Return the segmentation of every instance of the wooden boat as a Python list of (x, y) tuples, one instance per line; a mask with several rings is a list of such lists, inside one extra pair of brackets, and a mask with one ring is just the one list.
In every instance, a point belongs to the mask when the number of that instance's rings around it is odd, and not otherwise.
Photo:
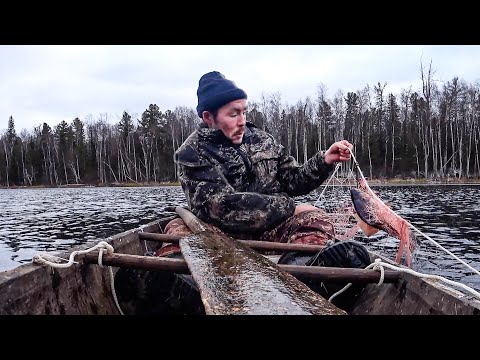
[[(114, 249), (114, 253), (103, 254), (103, 266), (98, 265), (98, 252), (80, 255), (75, 258), (76, 262), (71, 267), (59, 268), (31, 263), (0, 273), (0, 314), (55, 314), (112, 315), (121, 314), (115, 298), (119, 295), (118, 283), (112, 284), (111, 269), (150, 269), (144, 273), (150, 276), (149, 289), (135, 289), (120, 301), (120, 309), (127, 314), (194, 314), (237, 313), (234, 305), (229, 309), (215, 310), (205, 298), (210, 290), (201, 286), (203, 298), (187, 276), (193, 267), (183, 259), (171, 259), (144, 255), (147, 247), (151, 250), (161, 246), (161, 241), (178, 241), (180, 239), (163, 234), (164, 225), (176, 216), (169, 216), (142, 227), (121, 233), (106, 240)], [(403, 272), (385, 271), (385, 282), (381, 285), (376, 285), (381, 276), (377, 270), (326, 268), (312, 266), (274, 265), (275, 257), (271, 256), (266, 267), (270, 267), (277, 277), (279, 273), (287, 286), (296, 287), (304, 293), (321, 288), (321, 284), (354, 282), (361, 285), (361, 290), (348, 300), (348, 309), (331, 305), (323, 298), (300, 299), (305, 303), (323, 302), (320, 310), (313, 305), (304, 306), (299, 313), (289, 305), (278, 311), (267, 307), (268, 303), (277, 301), (271, 295), (255, 312), (244, 307), (238, 314), (288, 314), (293, 313), (371, 315), (415, 315), (438, 314), (457, 315), (480, 314), (480, 299), (461, 292), (450, 286)], [(263, 249), (280, 244), (253, 242), (237, 242), (244, 248), (257, 248)], [(90, 246), (84, 245), (71, 251), (87, 250)], [(72, 251), (57, 255), (68, 259)], [(376, 254), (370, 253), (371, 258), (382, 258)], [(155, 302), (160, 292), (163, 300)], [(297, 250), (310, 245), (300, 245)], [(314, 247), (309, 251), (319, 251)], [(382, 257), (383, 261), (393, 263)], [(304, 284), (309, 284), (307, 291)], [(195, 268), (196, 273), (202, 269)]]

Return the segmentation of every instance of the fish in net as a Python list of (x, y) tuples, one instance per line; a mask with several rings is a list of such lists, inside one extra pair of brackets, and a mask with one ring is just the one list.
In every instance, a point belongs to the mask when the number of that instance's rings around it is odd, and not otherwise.
[(343, 164), (338, 164), (329, 180), (323, 188), (315, 205), (325, 211), (327, 220), (333, 224), (337, 240), (348, 240), (355, 237), (360, 229), (367, 238), (382, 230), (390, 236), (400, 241), (396, 253), (395, 260), (399, 265), (405, 255), (406, 265), (411, 267), (413, 256), (417, 241), (416, 237), (410, 229), (408, 222), (396, 213), (375, 194), (368, 184), (356, 160), (354, 160), (353, 165)]

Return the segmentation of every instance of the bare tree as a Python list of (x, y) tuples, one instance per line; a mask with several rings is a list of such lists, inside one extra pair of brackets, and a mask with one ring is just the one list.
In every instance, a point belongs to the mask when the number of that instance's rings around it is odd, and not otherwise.
[(433, 79), (434, 72), (432, 69), (432, 61), (431, 61), (428, 69), (428, 73), (426, 74), (423, 66), (423, 62), (421, 60), (420, 68), (422, 84), (422, 90), (423, 96), (425, 100), (424, 117), (422, 124), (422, 142), (424, 153), (425, 178), (428, 178), (428, 160), (430, 152), (430, 147), (432, 134), (431, 133), (432, 129), (431, 124), (432, 100), (432, 92), (434, 88)]
[(316, 121), (317, 127), (318, 145), (316, 150), (317, 152), (323, 149), (326, 145), (326, 129), (327, 115), (326, 111), (327, 95), (327, 90), (326, 86), (322, 83), (320, 83), (317, 88), (317, 96), (316, 107), (317, 105)]

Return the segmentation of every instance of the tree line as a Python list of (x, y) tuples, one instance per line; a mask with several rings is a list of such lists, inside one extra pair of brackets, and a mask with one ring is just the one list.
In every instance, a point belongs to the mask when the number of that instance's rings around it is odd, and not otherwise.
[[(246, 119), (272, 134), (299, 163), (304, 163), (319, 150), (325, 150), (336, 140), (347, 139), (354, 145), (354, 154), (365, 174), (371, 178), (408, 178), (443, 179), (452, 177), (468, 179), (480, 177), (479, 141), (480, 137), (480, 82), (470, 84), (456, 77), (442, 84), (435, 82), (431, 66), (427, 69), (421, 68), (422, 90), (402, 89), (399, 95), (385, 92), (386, 84), (367, 85), (356, 92), (337, 91), (332, 98), (328, 98), (326, 86), (319, 83), (316, 96), (300, 99), (294, 106), (282, 102), (281, 93), (263, 94), (259, 100), (250, 101)], [(173, 110), (162, 111), (157, 104), (150, 104), (137, 120), (125, 110), (118, 122), (112, 123), (108, 114), (100, 114), (97, 118), (73, 119), (69, 124), (64, 120), (52, 128), (46, 122), (30, 131), (24, 130), (16, 134), (14, 116), (9, 116), (7, 128), (0, 136), (0, 186), (37, 185), (57, 186), (68, 184), (101, 184), (124, 183), (153, 184), (176, 181), (177, 176), (173, 159), (174, 152), (195, 129), (200, 120), (193, 108), (178, 106)]]

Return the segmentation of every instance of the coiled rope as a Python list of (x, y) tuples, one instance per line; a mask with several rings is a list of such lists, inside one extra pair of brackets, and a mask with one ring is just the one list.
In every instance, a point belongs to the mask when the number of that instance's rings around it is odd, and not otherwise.
[[(89, 249), (73, 251), (70, 255), (67, 263), (60, 263), (60, 261), (65, 259), (53, 255), (45, 254), (35, 254), (32, 259), (33, 262), (38, 264), (47, 265), (53, 268), (67, 268), (78, 262), (73, 261), (77, 255), (82, 255), (94, 251), (98, 249), (98, 265), (103, 266), (102, 260), (105, 250), (107, 254), (111, 254), (115, 251), (112, 245), (105, 241), (101, 241)], [(125, 315), (124, 314), (120, 307), (115, 290), (114, 281), (114, 277), (112, 267), (108, 265), (108, 269), (110, 277), (110, 285), (115, 303), (118, 310), (121, 315)]]

